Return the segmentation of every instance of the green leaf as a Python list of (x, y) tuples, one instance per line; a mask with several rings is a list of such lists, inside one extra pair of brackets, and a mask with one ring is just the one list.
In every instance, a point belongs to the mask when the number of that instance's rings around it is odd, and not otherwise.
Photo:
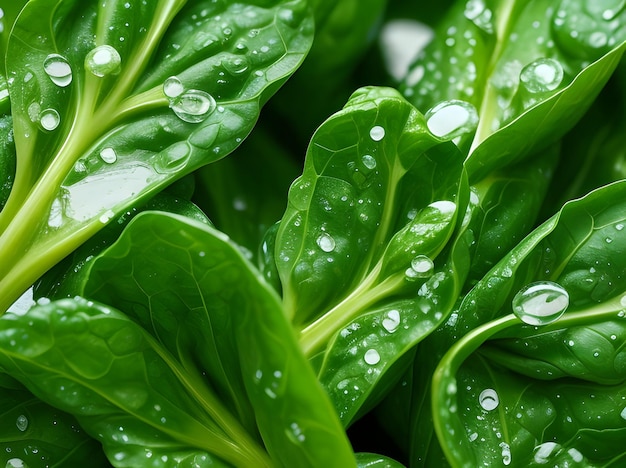
[[(389, 284), (375, 299), (402, 289), (405, 284), (404, 273), (411, 265), (411, 260), (419, 254), (436, 256), (451, 234), (456, 222), (457, 193), (461, 176), (460, 156), (453, 146), (433, 136), (426, 130), (424, 118), (395, 91), (387, 88), (363, 88), (355, 93), (344, 109), (327, 120), (314, 135), (307, 154), (303, 175), (294, 182), (289, 193), (289, 204), (281, 222), (276, 241), (277, 264), (284, 290), (284, 301), (287, 314), (298, 324), (310, 322), (355, 293), (358, 288), (362, 294), (389, 279)], [(335, 323), (334, 328), (338, 329), (363, 308), (375, 301), (372, 297)], [(387, 266), (397, 267), (401, 262), (392, 258), (396, 255), (405, 256), (401, 271), (386, 270), (379, 277), (380, 269)], [(421, 253), (422, 234), (432, 239)], [(397, 234), (394, 247), (387, 250), (387, 244)], [(410, 234), (417, 246), (411, 250)], [(424, 210), (434, 212), (432, 221)]]
[(357, 466), (360, 468), (401, 468), (405, 466), (402, 464), (388, 457), (382, 455), (370, 453), (361, 452), (356, 454), (357, 460)]
[(282, 466), (318, 466), (330, 463), (348, 467), (354, 464), (352, 452), (332, 406), (301, 353), (290, 325), (284, 317), (278, 297), (242, 255), (239, 249), (220, 233), (205, 225), (174, 215), (143, 213), (131, 222), (119, 241), (93, 263), (85, 294), (109, 303), (126, 312), (152, 334), (186, 371), (208, 381), (224, 405), (251, 434), (259, 431), (272, 460)]
[(467, 165), (470, 182), (478, 181), (495, 169), (517, 162), (555, 141), (577, 122), (590, 105), (617, 65), (625, 47), (626, 31), (620, 26), (626, 12), (619, 10), (613, 11), (602, 3), (582, 2), (571, 0), (512, 0), (504, 2), (488, 1), (458, 1), (438, 27), (435, 39), (420, 54), (405, 79), (401, 90), (424, 113), (442, 101), (461, 100), (473, 104), (479, 111), (480, 120), (476, 134), (463, 137), (459, 144), (469, 155)]
[(18, 165), (12, 192), (0, 217), (0, 255), (3, 259), (0, 269), (1, 310), (47, 269), (131, 205), (150, 196), (178, 178), (231, 152), (248, 134), (258, 118), (261, 106), (302, 61), (311, 43), (312, 23), (304, 0), (280, 0), (260, 2), (200, 1), (167, 0), (135, 4), (123, 1), (32, 0), (26, 6), (11, 33), (7, 49), (7, 67)]
[(109, 466), (99, 444), (82, 430), (75, 418), (44, 403), (25, 389), (16, 381), (4, 373), (0, 377), (0, 419), (4, 422), (0, 435), (0, 465), (9, 467), (20, 466), (45, 466), (56, 467), (87, 464), (97, 467)]

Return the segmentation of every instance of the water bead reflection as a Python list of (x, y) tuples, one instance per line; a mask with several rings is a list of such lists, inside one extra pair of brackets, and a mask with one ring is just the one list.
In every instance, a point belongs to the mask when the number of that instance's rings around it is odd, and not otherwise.
[(478, 124), (478, 114), (474, 106), (467, 102), (459, 100), (451, 100), (441, 102), (428, 111), (425, 115), (429, 131), (434, 135), (440, 138), (449, 140), (461, 135), (475, 131)]
[(383, 127), (379, 126), (375, 126), (370, 129), (370, 135), (371, 139), (375, 141), (379, 141), (383, 139), (385, 135), (385, 130)]
[(20, 431), (25, 432), (28, 427), (29, 423), (28, 418), (24, 415), (20, 415), (19, 417), (18, 415), (16, 422), (16, 426)]
[(177, 97), (184, 92), (184, 87), (179, 79), (175, 76), (171, 76), (166, 79), (163, 84), (163, 91), (166, 97), (172, 99)]
[(364, 361), (368, 364), (371, 365), (375, 365), (379, 363), (381, 358), (377, 350), (375, 349), (368, 349), (365, 353), (364, 357)]
[(399, 327), (401, 319), (399, 310), (393, 309), (388, 311), (385, 317), (382, 322), (382, 326), (387, 332), (392, 333)]
[(111, 164), (115, 163), (117, 159), (117, 155), (114, 149), (109, 147), (102, 149), (99, 154), (101, 159), (107, 164)]
[(191, 89), (193, 90), (188, 90), (177, 96), (170, 102), (170, 106), (176, 115), (182, 120), (189, 123), (200, 123), (207, 119), (210, 114), (216, 109), (216, 103), (214, 98), (209, 94), (203, 91)]
[(536, 326), (549, 324), (555, 321), (563, 315), (569, 304), (569, 296), (566, 290), (556, 283), (548, 281), (542, 281), (533, 283), (527, 285), (518, 292), (512, 300), (512, 306), (514, 314), (525, 323)]
[(60, 123), (60, 117), (58, 112), (54, 109), (45, 109), (40, 113), (39, 118), (39, 123), (42, 129), (47, 131), (51, 131), (56, 129)]
[(564, 73), (561, 64), (557, 61), (551, 58), (540, 58), (525, 66), (521, 71), (520, 76), (520, 80), (523, 86), (531, 93), (539, 93), (552, 91), (558, 88), (562, 81)]
[(61, 87), (66, 87), (72, 82), (72, 69), (66, 58), (58, 54), (50, 54), (44, 59), (43, 66), (44, 70), (54, 84)]
[(100, 45), (89, 52), (85, 58), (85, 68), (98, 77), (103, 77), (109, 75), (114, 75), (118, 74), (121, 68), (121, 58), (118, 51), (114, 47), (107, 45)]
[(331, 252), (335, 249), (336, 243), (332, 236), (327, 233), (323, 233), (317, 238), (316, 242), (319, 248), (325, 252)]
[(482, 408), (486, 411), (491, 411), (497, 408), (499, 404), (499, 397), (497, 393), (494, 389), (488, 388), (480, 392), (479, 399), (479, 403)]

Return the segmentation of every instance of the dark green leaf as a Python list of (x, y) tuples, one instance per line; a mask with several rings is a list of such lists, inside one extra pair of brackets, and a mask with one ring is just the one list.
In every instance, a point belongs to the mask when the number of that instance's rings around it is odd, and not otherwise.
[(188, 373), (205, 377), (228, 408), (252, 434), (259, 431), (273, 460), (281, 466), (321, 466), (332, 462), (345, 467), (354, 464), (352, 452), (331, 404), (299, 349), (292, 330), (284, 316), (277, 296), (251, 265), (246, 262), (239, 249), (220, 233), (205, 225), (174, 215), (146, 213), (134, 218), (118, 242), (94, 262), (85, 292), (125, 311), (155, 337)]
[(178, 178), (231, 152), (250, 132), (265, 101), (299, 65), (311, 44), (312, 24), (305, 0), (252, 1), (248, 2), (165, 0), (141, 3), (121, 1), (35, 0), (28, 3), (11, 33), (7, 49), (7, 65), (18, 166), (13, 189), (0, 218), (0, 270), (1, 310), (47, 269), (131, 205), (150, 196)]

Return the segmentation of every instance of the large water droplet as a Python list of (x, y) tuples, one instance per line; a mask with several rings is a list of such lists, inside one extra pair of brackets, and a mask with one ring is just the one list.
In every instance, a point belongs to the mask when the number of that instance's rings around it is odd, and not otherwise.
[(118, 51), (114, 47), (107, 45), (101, 45), (91, 50), (86, 56), (85, 61), (85, 68), (97, 77), (103, 77), (109, 75), (115, 75), (119, 73), (121, 68), (121, 58)]
[(175, 76), (171, 76), (166, 79), (163, 84), (163, 91), (166, 97), (172, 99), (177, 97), (181, 95), (184, 91), (184, 87), (181, 81)]
[(171, 100), (170, 106), (177, 116), (183, 121), (191, 123), (200, 123), (207, 119), (210, 114), (215, 110), (216, 106), (215, 99), (209, 94), (203, 91), (191, 89), (185, 92)]
[(443, 214), (453, 214), (456, 209), (456, 204), (453, 202), (445, 200), (441, 200), (432, 203), (428, 206), (432, 208), (437, 210)]
[(16, 421), (16, 425), (19, 430), (23, 432), (28, 428), (29, 423), (28, 419), (25, 415), (22, 415), (18, 416)]
[(419, 277), (427, 277), (431, 275), (433, 271), (434, 267), (434, 263), (428, 256), (424, 255), (418, 255), (411, 260), (411, 268), (416, 272)]
[(400, 324), (400, 312), (395, 309), (388, 311), (385, 317), (382, 322), (382, 326), (390, 333), (393, 333), (397, 329)]
[(377, 164), (376, 159), (372, 156), (368, 154), (362, 156), (362, 160), (363, 164), (366, 168), (371, 170), (375, 169)]
[(440, 138), (449, 140), (461, 135), (475, 131), (479, 120), (477, 112), (473, 105), (467, 102), (459, 100), (451, 100), (441, 102), (431, 109), (425, 114), (429, 131), (434, 135)]
[(42, 111), (39, 116), (39, 123), (42, 129), (47, 131), (51, 131), (57, 128), (60, 122), (60, 117), (58, 112), (54, 109), (49, 108)]
[(487, 411), (491, 411), (497, 408), (499, 404), (499, 398), (497, 392), (493, 389), (489, 388), (482, 391), (479, 396), (479, 403), (482, 408)]
[(61, 87), (66, 87), (72, 82), (72, 70), (70, 65), (66, 58), (58, 54), (49, 54), (44, 60), (43, 64), (44, 70), (54, 84)]
[(512, 304), (513, 311), (516, 316), (525, 323), (536, 326), (552, 323), (562, 316), (569, 304), (569, 295), (561, 286), (553, 282), (545, 281), (532, 283), (527, 285), (518, 292), (513, 299)]
[(621, 412), (620, 415), (622, 418), (622, 419), (626, 420), (626, 407), (624, 407)]
[(536, 463), (541, 464), (546, 464), (549, 462), (550, 458), (555, 451), (559, 449), (560, 446), (554, 442), (546, 442), (535, 447), (534, 452), (533, 458)]
[(365, 352), (364, 359), (365, 362), (370, 365), (375, 365), (379, 363), (381, 358), (377, 350), (372, 348), (373, 349), (369, 349)]
[(383, 139), (385, 135), (385, 129), (381, 126), (375, 126), (370, 129), (370, 135), (371, 139), (375, 141), (379, 141)]
[(326, 252), (332, 252), (335, 248), (336, 244), (334, 239), (331, 235), (327, 233), (323, 233), (318, 237), (316, 242), (320, 249)]
[(22, 459), (18, 458), (12, 458), (8, 460), (7, 461), (5, 467), (6, 468), (28, 468), (28, 466)]
[(158, 154), (155, 163), (155, 169), (160, 173), (169, 173), (179, 171), (187, 162), (191, 154), (191, 149), (189, 145), (186, 141), (180, 141), (167, 148)]
[(114, 149), (110, 147), (106, 147), (101, 150), (99, 154), (101, 159), (106, 163), (108, 164), (112, 164), (116, 162), (117, 158), (117, 154), (115, 150)]
[(527, 90), (532, 93), (540, 93), (552, 91), (558, 88), (563, 79), (563, 69), (561, 65), (558, 61), (551, 58), (540, 58), (528, 64), (521, 70), (520, 77), (520, 81)]
[(494, 32), (493, 19), (493, 12), (488, 8), (483, 0), (469, 0), (466, 5), (464, 16), (475, 24), (479, 28), (490, 35)]
[(247, 59), (244, 57), (237, 56), (239, 57), (232, 57), (223, 61), (223, 65), (226, 70), (232, 75), (237, 75), (243, 73), (248, 70), (249, 66)]

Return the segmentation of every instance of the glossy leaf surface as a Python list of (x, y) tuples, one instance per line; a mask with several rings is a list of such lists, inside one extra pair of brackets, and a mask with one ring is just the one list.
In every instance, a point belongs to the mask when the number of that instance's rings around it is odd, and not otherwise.
[(277, 296), (263, 281), (253, 267), (245, 261), (239, 249), (221, 234), (204, 225), (173, 215), (146, 213), (137, 217), (114, 246), (94, 262), (86, 293), (122, 309), (150, 332), (187, 371), (208, 383), (231, 413), (253, 435), (258, 430), (273, 461), (282, 466), (317, 466), (331, 461), (346, 466), (354, 464), (352, 452), (331, 404), (302, 355), (290, 326), (284, 316)]
[(223, 157), (239, 145), (255, 124), (262, 104), (297, 67), (310, 47), (312, 23), (302, 0), (245, 3), (173, 0), (143, 3), (60, 0), (29, 1), (11, 33), (7, 49), (7, 65), (18, 166), (13, 189), (0, 218), (1, 251), (0, 286), (5, 304), (114, 216), (192, 170)]

